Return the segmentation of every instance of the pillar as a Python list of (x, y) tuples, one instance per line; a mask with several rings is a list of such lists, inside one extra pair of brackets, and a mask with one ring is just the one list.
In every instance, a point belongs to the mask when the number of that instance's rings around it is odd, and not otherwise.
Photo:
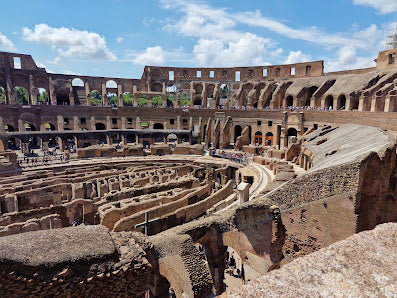
[(85, 89), (86, 99), (86, 104), (87, 106), (91, 106), (91, 100), (90, 89), (88, 81), (87, 83), (86, 81), (84, 85)]
[(57, 118), (58, 131), (63, 131), (64, 129), (64, 117), (62, 115), (58, 115)]
[(96, 122), (95, 117), (91, 117), (90, 120), (90, 130), (96, 130), (96, 124), (95, 126)]
[(118, 90), (118, 105), (119, 107), (123, 107), (124, 106), (123, 95), (122, 85), (118, 84), (117, 86)]
[[(33, 75), (29, 75), (29, 91), (28, 89), (29, 95), (29, 104), (35, 105), (36, 103), (37, 105), (37, 94), (34, 93), (37, 93), (33, 90), (35, 89), (34, 84)], [(36, 98), (35, 96), (36, 94)]]
[(75, 105), (75, 103), (73, 91), (73, 87), (70, 81), (69, 86), (69, 97), (70, 105), (73, 106)]
[(101, 84), (102, 94), (102, 104), (104, 105), (108, 105), (108, 100), (106, 86), (103, 82), (103, 84)]
[(180, 116), (177, 116), (177, 130), (180, 130), (181, 128), (181, 121)]
[(106, 116), (106, 128), (107, 130), (111, 130), (112, 128), (112, 121), (110, 116)]
[(73, 116), (73, 130), (77, 131), (81, 130), (80, 129), (79, 123), (80, 125), (79, 117), (77, 116)]
[(50, 76), (49, 81), (49, 100), (51, 105), (56, 105), (56, 95), (55, 90), (52, 79)]

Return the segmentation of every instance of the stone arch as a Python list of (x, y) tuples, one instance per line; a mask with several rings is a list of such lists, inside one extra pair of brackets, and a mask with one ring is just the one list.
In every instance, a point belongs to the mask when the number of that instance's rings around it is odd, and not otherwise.
[(4, 127), (4, 129), (8, 132), (14, 132), (15, 130), (14, 126), (13, 126), (9, 124), (5, 124)]
[(45, 123), (41, 126), (45, 129), (43, 130), (52, 131), (56, 131), (56, 127), (53, 123), (47, 122)]
[(265, 141), (265, 145), (268, 146), (273, 146), (273, 134), (272, 132), (268, 132), (267, 134), (266, 132)]
[(108, 104), (112, 106), (117, 106), (118, 104), (118, 97), (116, 93), (112, 92), (107, 92)]
[(293, 97), (294, 96), (290, 95), (288, 96), (287, 96), (285, 105), (286, 109), (288, 107), (292, 107), (293, 105)]
[(84, 81), (82, 79), (78, 78), (74, 78), (72, 81), (72, 87), (84, 87)]
[(97, 90), (92, 90), (90, 93), (91, 101), (91, 105), (93, 106), (102, 105), (102, 94)]
[(345, 110), (346, 108), (346, 96), (343, 94), (339, 96), (337, 101), (337, 105), (336, 109), (339, 110)]
[(154, 92), (162, 92), (163, 87), (161, 83), (157, 82), (153, 83), (151, 85), (151, 91)]
[(98, 130), (106, 130), (106, 128), (105, 124), (99, 122), (95, 124), (95, 129)]
[(325, 109), (332, 109), (333, 107), (333, 101), (334, 99), (332, 95), (328, 95), (325, 99), (324, 106)]
[(21, 73), (16, 73), (18, 74), (14, 74), (12, 78), (13, 86), (15, 87), (19, 86), (23, 87), (27, 90), (29, 90), (29, 79), (25, 74)]
[(49, 104), (50, 101), (49, 94), (48, 90), (45, 88), (40, 87), (39, 89), (38, 87), (37, 98), (37, 104)]
[(176, 134), (171, 133), (171, 135), (170, 133), (167, 137), (168, 142), (177, 142), (178, 140), (178, 138)]
[(207, 87), (207, 97), (209, 98), (213, 98), (214, 96), (215, 85), (213, 84), (208, 84)]
[(164, 129), (164, 125), (161, 123), (156, 123), (153, 125), (153, 129)]
[(262, 132), (258, 131), (256, 131), (254, 137), (255, 135), (255, 144), (260, 145), (262, 145)]
[(237, 137), (241, 136), (242, 132), (242, 127), (239, 125), (235, 125), (234, 128), (234, 143), (236, 143)]
[(310, 106), (311, 104), (311, 99), (313, 95), (318, 89), (318, 87), (316, 86), (312, 86), (308, 88), (306, 92), (305, 97), (303, 104), (303, 106)]
[(20, 86), (16, 86), (15, 88), (14, 86), (14, 95), (16, 104), (25, 105), (31, 104), (30, 103), (29, 94), (26, 88)]
[(59, 105), (70, 105), (69, 91), (67, 89), (63, 88), (61, 89), (59, 89), (56, 93), (56, 104)]
[(106, 89), (117, 89), (117, 82), (113, 80), (108, 80), (105, 85)]
[(296, 129), (292, 127), (290, 127), (287, 131), (287, 136), (286, 134), (287, 140), (287, 146), (289, 146), (292, 142), (293, 137), (295, 139), (296, 139), (298, 134), (297, 129)]

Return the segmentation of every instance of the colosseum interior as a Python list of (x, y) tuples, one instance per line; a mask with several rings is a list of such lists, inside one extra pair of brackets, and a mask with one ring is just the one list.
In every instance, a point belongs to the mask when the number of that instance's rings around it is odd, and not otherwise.
[[(107, 78), (48, 73), (37, 65), (30, 55), (0, 52), (0, 86), (4, 95), (0, 109), (0, 292), (2, 297), (43, 296), (76, 297), (108, 296), (135, 297), (168, 297), (171, 286), (177, 297), (244, 297), (285, 295), (342, 296), (366, 293), (370, 296), (387, 297), (397, 296), (396, 252), (397, 222), (397, 68), (395, 64), (397, 49), (379, 52), (375, 68), (324, 73), (323, 60), (290, 65), (222, 68), (177, 68), (146, 66), (140, 79)], [(245, 269), (246, 286), (242, 287), (241, 266)], [(232, 255), (238, 268), (230, 267), (228, 261)], [(20, 68), (13, 64), (16, 58), (20, 60)]]

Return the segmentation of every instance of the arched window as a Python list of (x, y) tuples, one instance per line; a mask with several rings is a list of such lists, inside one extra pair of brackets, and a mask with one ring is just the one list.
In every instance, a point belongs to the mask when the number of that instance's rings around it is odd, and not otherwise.
[(28, 105), (29, 103), (29, 96), (27, 90), (23, 87), (15, 87), (14, 89), (14, 93), (15, 101), (17, 104), (24, 105)]
[(332, 110), (333, 108), (333, 97), (332, 95), (328, 95), (325, 100), (324, 107), (324, 108), (328, 110)]
[(95, 126), (96, 130), (106, 130), (106, 126), (102, 123), (96, 123)]
[(79, 78), (74, 78), (72, 81), (72, 86), (75, 87), (84, 87), (84, 83), (83, 80), (82, 80)]
[(108, 80), (106, 83), (106, 88), (112, 89), (116, 89), (117, 87), (117, 83), (113, 80)]

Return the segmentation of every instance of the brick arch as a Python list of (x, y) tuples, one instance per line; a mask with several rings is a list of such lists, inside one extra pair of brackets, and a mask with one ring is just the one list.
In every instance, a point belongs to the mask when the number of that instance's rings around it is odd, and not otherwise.
[(12, 77), (12, 88), (17, 87), (24, 87), (28, 92), (29, 90), (29, 79), (27, 75), (20, 73), (18, 74), (14, 74)]
[(162, 92), (163, 87), (161, 83), (159, 82), (155, 82), (151, 84), (151, 91), (154, 92)]

